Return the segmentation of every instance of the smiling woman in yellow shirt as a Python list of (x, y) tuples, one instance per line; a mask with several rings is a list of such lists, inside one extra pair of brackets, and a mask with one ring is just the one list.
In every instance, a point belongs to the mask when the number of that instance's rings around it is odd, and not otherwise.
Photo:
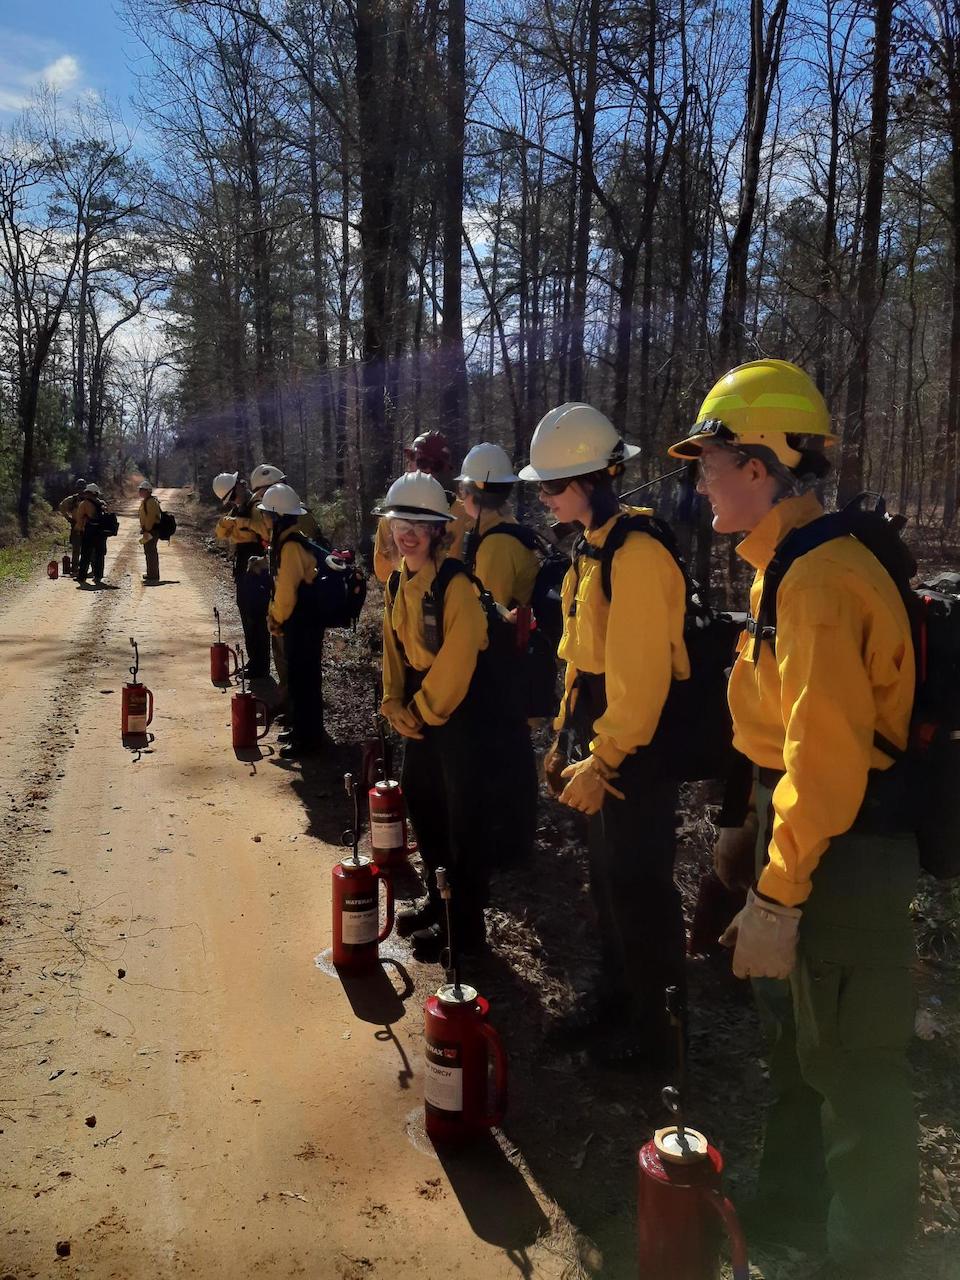
[[(744, 632), (728, 689), (737, 747), (754, 765), (757, 826), (757, 881), (724, 940), (733, 947), (736, 976), (751, 977), (770, 1040), (770, 1078), (775, 1099), (768, 1110), (756, 1201), (749, 1228), (754, 1236), (803, 1246), (826, 1235), (832, 1275), (866, 1276), (909, 1273), (897, 1260), (912, 1231), (917, 1192), (916, 1134), (907, 1050), (913, 1027), (911, 902), (919, 870), (916, 839), (882, 801), (883, 775), (893, 762), (874, 743), (878, 734), (901, 751), (906, 744), (914, 691), (914, 652), (905, 604), (891, 577), (866, 546), (848, 534), (814, 547), (792, 563), (778, 584), (775, 628)], [(710, 502), (717, 533), (746, 532), (737, 553), (756, 570), (750, 596), (752, 618), (757, 618), (766, 574), (783, 539), (824, 515), (813, 488), (830, 468), (822, 446), (832, 440), (828, 407), (806, 372), (782, 360), (758, 360), (731, 370), (708, 394), (691, 435), (670, 449), (674, 456), (698, 460), (699, 490)]]
[(412, 935), (417, 959), (437, 960), (441, 946), (441, 901), (436, 882), (436, 869), (443, 865), (452, 877), (454, 926), (458, 948), (478, 952), (486, 942), (483, 910), (488, 901), (492, 838), (491, 813), (504, 799), (498, 793), (498, 739), (509, 713), (481, 669), (481, 656), (488, 647), (487, 618), (476, 589), (458, 561), (444, 560), (440, 548), (451, 515), (445, 492), (433, 477), (412, 471), (395, 481), (377, 514), (386, 518), (401, 555), (401, 564), (386, 584), (383, 631), (383, 714), (405, 741), (401, 781), (426, 871), (427, 901), (398, 913), (397, 927), (402, 936)]
[(558, 522), (580, 524), (585, 538), (563, 585), (564, 629), (558, 655), (566, 664), (563, 705), (555, 726), (572, 744), (573, 762), (559, 768), (565, 757), (558, 740), (545, 759), (546, 774), (561, 802), (589, 816), (590, 886), (599, 916), (603, 986), (592, 1010), (585, 1011), (583, 1022), (609, 1024), (609, 1035), (594, 1040), (590, 1050), (602, 1065), (632, 1069), (670, 1061), (675, 1046), (665, 1010), (665, 987), (674, 986), (685, 993), (685, 938), (680, 896), (673, 877), (677, 788), (654, 739), (672, 682), (690, 676), (683, 636), (686, 585), (677, 563), (663, 545), (647, 533), (632, 530), (611, 557), (609, 599), (602, 584), (603, 547), (619, 521), (637, 513), (619, 503), (614, 487), (626, 461), (640, 451), (622, 440), (608, 419), (589, 405), (567, 404), (550, 411), (538, 425), (531, 446), (531, 462), (519, 475), (538, 484), (540, 499)]

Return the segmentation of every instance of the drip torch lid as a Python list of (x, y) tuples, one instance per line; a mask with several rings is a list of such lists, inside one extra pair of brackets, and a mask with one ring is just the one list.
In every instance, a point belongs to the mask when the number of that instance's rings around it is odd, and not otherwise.
[(369, 866), (372, 858), (359, 852), (355, 859), (353, 853), (349, 853), (342, 858), (340, 865), (347, 872), (349, 872)]
[(437, 998), (444, 1003), (460, 1005), (473, 1003), (478, 997), (477, 989), (465, 984), (448, 983), (441, 986), (437, 992)]
[(399, 782), (395, 780), (387, 779), (376, 780), (375, 789), (379, 792), (385, 792), (399, 789)]
[(700, 1132), (685, 1126), (681, 1129), (674, 1125), (657, 1130), (654, 1135), (654, 1144), (661, 1159), (669, 1163), (682, 1164), (692, 1164), (708, 1157), (708, 1143), (706, 1137)]

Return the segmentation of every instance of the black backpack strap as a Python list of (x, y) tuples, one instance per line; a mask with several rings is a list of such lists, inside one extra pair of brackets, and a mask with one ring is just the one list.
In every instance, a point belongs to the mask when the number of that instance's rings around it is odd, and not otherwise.
[(529, 550), (544, 552), (545, 547), (544, 540), (533, 530), (523, 525), (516, 523), (503, 522), (488, 529), (480, 535), (477, 545), (488, 537), (494, 534), (503, 534), (514, 538)]
[(401, 574), (399, 570), (393, 570), (389, 576), (386, 584), (388, 599), (391, 606), (395, 602), (400, 585), (401, 578)]
[(600, 561), (601, 567), (601, 582), (604, 593), (608, 601), (612, 599), (612, 562), (616, 552), (621, 549), (630, 533), (641, 532), (651, 536), (669, 552), (682, 572), (688, 595), (691, 589), (691, 582), (672, 529), (666, 522), (654, 516), (641, 514), (621, 516), (611, 528), (602, 547), (593, 547), (582, 533), (577, 540), (572, 555), (575, 567), (580, 556)]

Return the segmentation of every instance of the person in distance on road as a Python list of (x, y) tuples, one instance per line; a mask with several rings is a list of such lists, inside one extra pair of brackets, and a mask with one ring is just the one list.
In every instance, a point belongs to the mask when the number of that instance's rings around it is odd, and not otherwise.
[(270, 586), (265, 563), (260, 574), (247, 573), (251, 560), (261, 560), (270, 535), (250, 490), (238, 472), (218, 474), (213, 481), (214, 493), (228, 509), (228, 513), (219, 519), (215, 531), (216, 537), (233, 545), (233, 573), (238, 611), (240, 615), (247, 655), (245, 667), (247, 677), (251, 680), (268, 677), (270, 668), (270, 642), (267, 620)]
[(81, 536), (80, 552), (77, 571), (77, 582), (85, 583), (88, 575), (92, 575), (95, 584), (100, 586), (103, 577), (107, 538), (99, 526), (99, 518), (107, 511), (98, 485), (91, 483), (86, 485), (76, 511), (75, 521)]
[(158, 582), (160, 578), (158, 545), (159, 541), (155, 531), (161, 517), (161, 510), (159, 502), (153, 495), (152, 485), (145, 480), (139, 486), (140, 505), (138, 514), (141, 531), (141, 543), (144, 549), (146, 572), (143, 576), (143, 582)]
[(82, 535), (76, 524), (76, 511), (83, 498), (83, 494), (87, 481), (82, 478), (76, 478), (73, 492), (67, 495), (59, 505), (58, 510), (70, 524), (71, 568), (71, 576), (77, 578)]

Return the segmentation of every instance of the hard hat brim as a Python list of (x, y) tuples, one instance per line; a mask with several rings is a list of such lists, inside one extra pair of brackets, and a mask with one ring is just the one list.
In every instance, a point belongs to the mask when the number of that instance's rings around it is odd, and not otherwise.
[(428, 509), (392, 505), (383, 507), (377, 507), (373, 509), (372, 514), (382, 518), (394, 518), (441, 523), (450, 523), (455, 517), (451, 514), (444, 515)]
[[(528, 464), (519, 471), (519, 480), (525, 482), (535, 482), (571, 478), (603, 470), (610, 465), (609, 459), (590, 461), (578, 464), (570, 464), (560, 467), (538, 467)], [(639, 446), (629, 444), (624, 442), (621, 456), (616, 461), (625, 462), (634, 458), (640, 454), (641, 450)]]
[(262, 503), (258, 503), (257, 509), (269, 514), (280, 515), (290, 515), (299, 516), (307, 513), (307, 509), (301, 505), (295, 510), (291, 512), (278, 512), (271, 508), (266, 506)]
[(500, 476), (490, 475), (482, 477), (475, 477), (464, 473), (453, 478), (455, 483), (462, 482), (478, 484), (482, 486), (486, 484), (511, 484), (519, 482), (521, 477), (517, 475), (509, 474), (505, 476)]

